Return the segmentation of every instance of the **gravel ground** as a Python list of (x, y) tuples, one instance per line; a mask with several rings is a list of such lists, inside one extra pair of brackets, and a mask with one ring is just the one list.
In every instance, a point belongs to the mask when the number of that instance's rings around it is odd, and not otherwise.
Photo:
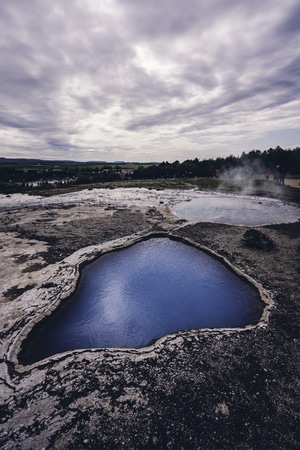
[[(255, 227), (263, 240), (249, 243), (243, 235), (250, 228), (209, 223), (185, 224), (172, 214), (167, 205), (130, 207), (68, 204), (57, 204), (7, 209), (0, 213), (0, 242), (2, 257), (0, 272), (3, 281), (0, 293), (1, 324), (0, 385), (0, 448), (7, 449), (206, 449), (297, 449), (299, 444), (299, 291), (300, 251), (300, 223)], [(269, 300), (268, 313), (259, 324), (243, 329), (196, 330), (167, 336), (145, 349), (124, 351), (115, 349), (80, 351), (58, 355), (31, 366), (21, 365), (18, 353), (34, 322), (57, 307), (57, 301), (65, 298), (75, 289), (79, 265), (106, 251), (128, 245), (152, 233), (168, 234), (205, 249), (257, 283)], [(265, 247), (260, 242), (268, 242), (273, 244)]]

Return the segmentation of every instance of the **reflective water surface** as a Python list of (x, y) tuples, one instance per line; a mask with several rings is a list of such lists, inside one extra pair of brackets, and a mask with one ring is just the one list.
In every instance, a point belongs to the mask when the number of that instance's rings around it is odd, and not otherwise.
[(38, 332), (21, 356), (28, 364), (63, 351), (85, 348), (137, 348), (146, 346), (162, 336), (182, 330), (222, 327), (239, 327), (254, 323), (260, 319), (264, 305), (256, 289), (244, 281), (217, 260), (203, 252), (185, 244), (166, 238), (153, 238), (126, 249), (105, 255), (83, 269), (82, 275), (77, 291), (64, 307)]
[(207, 195), (187, 201), (180, 202), (173, 207), (174, 212), (179, 216), (186, 219), (208, 221), (230, 224), (251, 226), (275, 223), (281, 223), (294, 222), (300, 219), (300, 210), (298, 206), (285, 203), (275, 199), (260, 198), (244, 196), (239, 196), (211, 194)]

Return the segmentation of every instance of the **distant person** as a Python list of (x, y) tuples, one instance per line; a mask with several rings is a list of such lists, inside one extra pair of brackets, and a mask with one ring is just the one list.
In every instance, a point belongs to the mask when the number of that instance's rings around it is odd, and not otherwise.
[(277, 165), (273, 173), (274, 181), (274, 182), (279, 183), (280, 177), (280, 167), (281, 166)]
[(215, 178), (220, 178), (220, 171), (221, 170), (217, 169), (215, 171)]
[(286, 172), (284, 168), (279, 168), (279, 183), (283, 185), (284, 185), (284, 181), (286, 176)]
[(270, 168), (267, 168), (265, 172), (265, 176), (266, 180), (269, 180), (270, 176), (271, 176), (272, 172)]

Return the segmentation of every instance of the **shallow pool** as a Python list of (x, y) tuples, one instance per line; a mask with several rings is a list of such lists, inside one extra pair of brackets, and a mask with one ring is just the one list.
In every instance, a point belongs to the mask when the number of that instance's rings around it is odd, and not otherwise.
[(245, 196), (213, 194), (205, 194), (189, 201), (183, 201), (178, 203), (173, 207), (173, 211), (180, 217), (190, 220), (210, 221), (220, 223), (251, 226), (275, 223), (281, 223), (294, 222), (300, 219), (300, 209), (298, 206), (285, 203), (275, 199), (261, 198)]
[(86, 348), (135, 348), (144, 347), (161, 337), (174, 332), (201, 328), (240, 327), (258, 322), (261, 316), (264, 306), (256, 289), (243, 280), (221, 263), (207, 254), (189, 245), (166, 238), (153, 238), (125, 249), (107, 254), (84, 268), (77, 291), (64, 307), (45, 323), (41, 330), (35, 329), (35, 336), (27, 343), (20, 356), (20, 360), (26, 363), (31, 363), (54, 354), (70, 350)]

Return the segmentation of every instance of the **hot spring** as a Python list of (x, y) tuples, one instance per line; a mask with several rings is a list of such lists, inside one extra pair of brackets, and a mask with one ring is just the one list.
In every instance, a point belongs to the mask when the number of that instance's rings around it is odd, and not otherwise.
[(300, 217), (300, 210), (298, 206), (290, 204), (274, 199), (222, 194), (201, 194), (199, 197), (177, 203), (172, 209), (178, 216), (189, 220), (206, 221), (228, 224), (252, 226), (276, 223), (285, 223), (298, 221)]
[(179, 331), (203, 328), (224, 328), (241, 327), (256, 323), (260, 320), (265, 305), (256, 289), (215, 258), (189, 245), (167, 238), (152, 238), (127, 248), (106, 254), (84, 268), (76, 292), (58, 311), (33, 329), (19, 356), (21, 363), (29, 364), (58, 353), (77, 349), (100, 348), (139, 348), (147, 346), (162, 337)]

